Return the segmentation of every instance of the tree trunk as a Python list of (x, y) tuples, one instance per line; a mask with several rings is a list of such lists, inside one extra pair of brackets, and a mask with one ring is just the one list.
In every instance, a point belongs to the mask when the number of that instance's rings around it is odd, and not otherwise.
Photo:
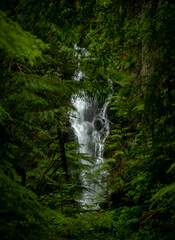
[(64, 140), (62, 132), (60, 128), (58, 128), (58, 137), (60, 149), (61, 164), (62, 166), (63, 172), (65, 172), (66, 181), (69, 181), (70, 177), (69, 172), (67, 161), (66, 152), (65, 154)]

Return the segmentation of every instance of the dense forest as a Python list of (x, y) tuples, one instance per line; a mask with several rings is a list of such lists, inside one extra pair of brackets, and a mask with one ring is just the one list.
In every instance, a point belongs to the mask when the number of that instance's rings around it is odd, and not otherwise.
[[(0, 2), (0, 131), (0, 235), (2, 240), (42, 240), (46, 239), (57, 240), (75, 239), (86, 240), (171, 240), (175, 239), (175, 133), (174, 121), (175, 117), (175, 47), (175, 5), (172, 0), (70, 0), (44, 0), (5, 0)], [(93, 175), (100, 175), (105, 168), (109, 173), (102, 177), (109, 194), (100, 200), (98, 209), (88, 208), (84, 209), (78, 201), (83, 191), (82, 183), (79, 176), (84, 169), (89, 168), (78, 159), (92, 162), (96, 160), (78, 151), (79, 146), (70, 124), (70, 113), (74, 108), (70, 98), (83, 91), (89, 96), (102, 103), (110, 96), (107, 112), (110, 125), (110, 133), (106, 139), (104, 149), (105, 160), (100, 168)], [(78, 82), (74, 77), (75, 73), (80, 71), (84, 74)]]

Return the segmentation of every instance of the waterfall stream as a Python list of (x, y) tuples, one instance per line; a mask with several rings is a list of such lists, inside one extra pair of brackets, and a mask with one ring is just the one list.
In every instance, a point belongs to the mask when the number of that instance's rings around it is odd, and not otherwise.
[(74, 130), (75, 135), (80, 145), (79, 152), (88, 154), (89, 156), (94, 158), (93, 162), (86, 161), (88, 160), (79, 159), (80, 162), (91, 166), (90, 170), (82, 170), (81, 177), (82, 185), (85, 189), (82, 194), (81, 199), (78, 200), (85, 208), (90, 206), (97, 208), (95, 204), (97, 200), (102, 193), (103, 189), (103, 196), (105, 187), (102, 179), (107, 172), (103, 170), (100, 174), (95, 174), (94, 171), (98, 170), (102, 165), (104, 161), (103, 154), (104, 146), (104, 142), (106, 138), (109, 134), (109, 122), (107, 116), (106, 109), (107, 111), (108, 100), (103, 105), (99, 104), (97, 100), (87, 97), (84, 92), (81, 97), (77, 95), (72, 97), (71, 101), (76, 111), (72, 112), (72, 116), (70, 119), (71, 125)]

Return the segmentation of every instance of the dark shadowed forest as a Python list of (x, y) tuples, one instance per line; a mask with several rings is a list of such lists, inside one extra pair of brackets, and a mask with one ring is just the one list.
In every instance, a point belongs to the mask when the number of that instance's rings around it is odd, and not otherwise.
[[(175, 82), (175, 3), (171, 0), (77, 0), (1, 0), (0, 5), (0, 239), (5, 240), (117, 240), (175, 240)], [(70, 121), (70, 116), (75, 107), (72, 103), (72, 96), (82, 98), (84, 93), (101, 107), (107, 99), (106, 111), (110, 130), (104, 141), (103, 153), (104, 159), (99, 168), (89, 172), (96, 163), (97, 157), (79, 151), (80, 147)], [(82, 195), (86, 187), (86, 196), (90, 189), (82, 183), (82, 173), (90, 173), (91, 179), (101, 178), (100, 184), (105, 187), (105, 194), (97, 200), (98, 208), (89, 205), (85, 207), (81, 204)], [(100, 119), (95, 124), (97, 130), (102, 129)], [(75, 78), (76, 73), (81, 73), (81, 78)]]

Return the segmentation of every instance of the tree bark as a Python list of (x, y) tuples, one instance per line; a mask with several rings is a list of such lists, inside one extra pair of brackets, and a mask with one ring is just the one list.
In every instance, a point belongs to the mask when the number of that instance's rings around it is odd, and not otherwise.
[(70, 177), (69, 172), (67, 161), (66, 152), (65, 154), (64, 140), (62, 132), (60, 128), (58, 128), (58, 137), (60, 149), (61, 164), (63, 171), (64, 172), (65, 172), (66, 181), (69, 181)]

